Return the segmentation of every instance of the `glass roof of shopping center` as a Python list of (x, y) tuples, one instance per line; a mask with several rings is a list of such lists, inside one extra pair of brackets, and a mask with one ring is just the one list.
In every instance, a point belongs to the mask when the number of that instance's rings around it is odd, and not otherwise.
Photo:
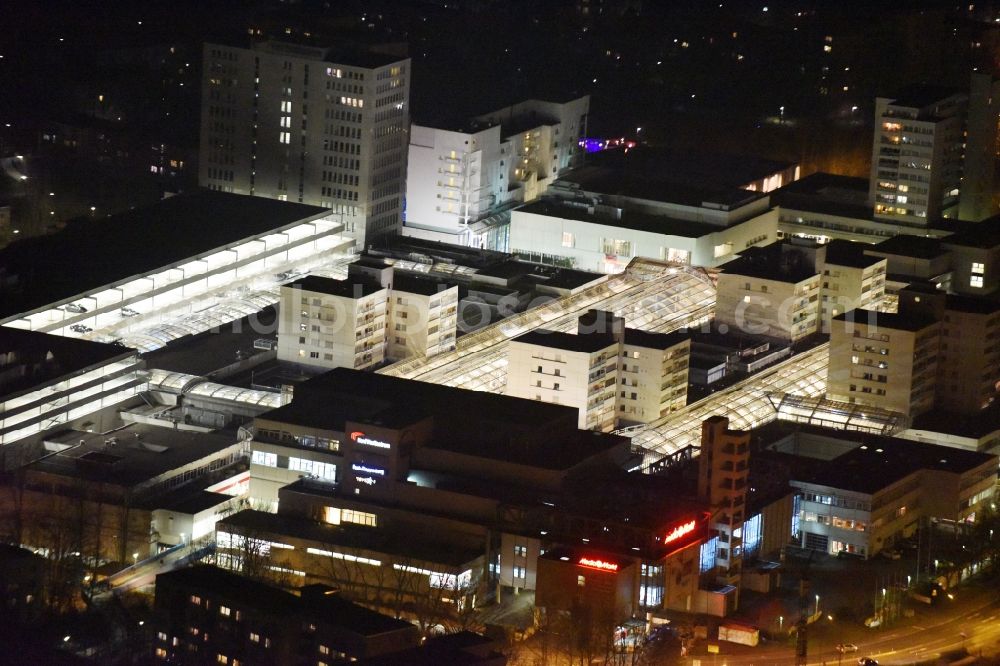
[(285, 397), (279, 392), (250, 389), (225, 385), (208, 381), (202, 376), (156, 369), (148, 370), (149, 390), (159, 390), (174, 393), (205, 397), (237, 403), (255, 405), (268, 408), (281, 407), (285, 402)]
[(607, 310), (624, 317), (629, 327), (658, 332), (667, 332), (706, 321), (714, 312), (715, 288), (710, 276), (700, 269), (680, 267), (665, 262), (636, 258), (626, 270), (576, 294), (556, 299), (542, 306), (530, 309), (462, 337), (454, 351), (427, 358), (423, 357), (400, 362), (379, 370), (384, 374), (470, 389), (500, 393), (504, 390), (507, 370), (507, 343), (511, 338), (539, 328), (570, 332), (576, 330), (578, 317), (590, 309)]

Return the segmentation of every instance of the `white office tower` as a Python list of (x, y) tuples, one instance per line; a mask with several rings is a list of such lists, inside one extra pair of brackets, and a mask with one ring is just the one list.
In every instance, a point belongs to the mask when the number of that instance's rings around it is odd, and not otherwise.
[(479, 247), (488, 245), (489, 217), (503, 213), (514, 205), (535, 200), (560, 175), (577, 165), (581, 152), (579, 141), (584, 136), (589, 108), (589, 95), (562, 103), (530, 100), (455, 124), (412, 125), (407, 168), (405, 235)]
[(205, 43), (202, 89), (200, 185), (215, 190), (255, 195), (331, 208), (344, 222), (346, 231), (362, 249), (379, 236), (398, 233), (401, 226), (409, 124), (409, 58), (370, 52), (341, 53), (333, 49), (269, 41), (245, 48)]

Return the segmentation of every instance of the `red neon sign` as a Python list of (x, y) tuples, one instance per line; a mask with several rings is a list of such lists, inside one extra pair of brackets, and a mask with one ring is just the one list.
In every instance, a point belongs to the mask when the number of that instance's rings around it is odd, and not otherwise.
[(696, 526), (696, 520), (692, 520), (688, 522), (673, 528), (671, 531), (666, 534), (663, 540), (664, 544), (672, 542), (694, 531)]
[(364, 433), (360, 431), (354, 431), (350, 433), (350, 439), (353, 441), (357, 441), (358, 438), (364, 436)]
[(578, 564), (585, 567), (606, 571), (614, 572), (618, 570), (619, 566), (618, 564), (607, 562), (602, 560), (585, 557), (581, 557)]

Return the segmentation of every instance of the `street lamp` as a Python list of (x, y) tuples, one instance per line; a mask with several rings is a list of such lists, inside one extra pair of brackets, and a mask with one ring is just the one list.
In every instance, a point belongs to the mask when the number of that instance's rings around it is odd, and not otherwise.
[(779, 107), (779, 123), (783, 123), (785, 108), (784, 104), (783, 105)]
[(779, 616), (779, 634), (782, 630), (783, 632), (783, 616)]
[(820, 595), (816, 594), (818, 595), (815, 595), (815, 609), (814, 614), (817, 615), (819, 614), (819, 607)]
[(138, 552), (133, 552), (132, 556), (133, 558), (133, 563), (134, 565), (137, 564), (137, 561), (139, 554)]

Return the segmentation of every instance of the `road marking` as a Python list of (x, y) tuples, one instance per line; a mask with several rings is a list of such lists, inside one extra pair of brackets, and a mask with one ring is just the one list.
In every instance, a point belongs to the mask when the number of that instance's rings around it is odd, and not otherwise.
[(912, 629), (920, 631), (922, 631), (926, 630), (926, 628), (919, 626), (914, 625), (913, 624)]

